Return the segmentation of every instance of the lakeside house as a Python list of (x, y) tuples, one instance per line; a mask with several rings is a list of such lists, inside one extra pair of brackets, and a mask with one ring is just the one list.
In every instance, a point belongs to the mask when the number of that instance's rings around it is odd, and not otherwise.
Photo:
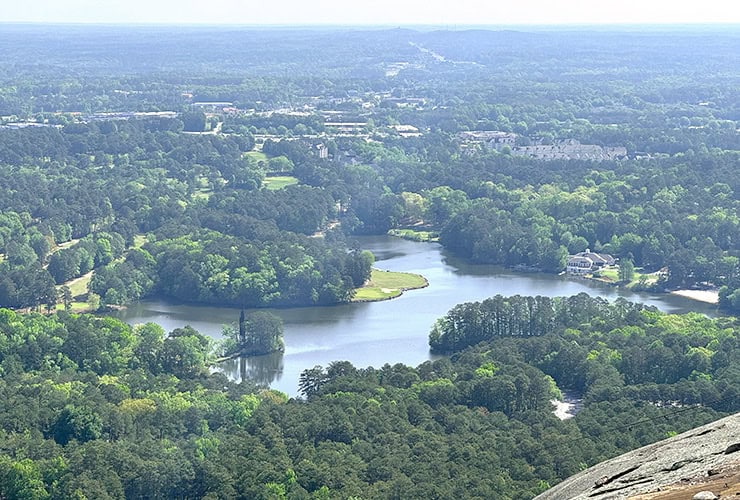
[(584, 252), (580, 252), (574, 255), (569, 255), (567, 261), (566, 270), (567, 274), (580, 275), (589, 274), (606, 266), (611, 266), (616, 263), (616, 259), (610, 255), (592, 252), (587, 248)]

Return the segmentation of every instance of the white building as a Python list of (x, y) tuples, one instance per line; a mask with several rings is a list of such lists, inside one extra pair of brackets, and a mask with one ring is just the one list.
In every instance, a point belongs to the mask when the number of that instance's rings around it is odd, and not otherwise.
[(589, 251), (591, 250), (586, 248), (586, 251), (577, 253), (576, 255), (569, 255), (567, 260), (566, 271), (568, 274), (581, 275), (588, 274), (605, 266), (610, 266), (615, 264), (615, 260), (610, 254), (601, 254)]

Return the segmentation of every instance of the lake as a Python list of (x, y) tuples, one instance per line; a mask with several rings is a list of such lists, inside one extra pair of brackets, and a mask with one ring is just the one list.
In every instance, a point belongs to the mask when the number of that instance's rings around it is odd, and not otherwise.
[[(414, 366), (433, 358), (428, 348), (428, 333), (434, 321), (458, 303), (481, 300), (494, 295), (523, 295), (564, 296), (585, 292), (612, 300), (620, 296), (632, 301), (653, 305), (666, 312), (682, 312), (695, 311), (710, 315), (715, 315), (715, 306), (672, 295), (631, 292), (590, 281), (542, 273), (519, 273), (496, 266), (469, 264), (445, 252), (439, 244), (414, 242), (388, 236), (357, 238), (361, 247), (376, 254), (376, 268), (421, 274), (429, 280), (428, 288), (408, 291), (396, 299), (382, 302), (345, 304), (336, 306), (275, 309), (271, 311), (280, 316), (284, 323), (285, 353), (231, 360), (221, 364), (220, 368), (233, 379), (248, 378), (293, 396), (297, 395), (298, 380), (301, 372), (316, 365), (326, 366), (334, 360), (347, 360), (359, 367), (401, 363)], [(134, 304), (115, 315), (130, 324), (156, 322), (167, 331), (189, 324), (204, 334), (217, 339), (221, 337), (222, 325), (238, 322), (239, 309), (182, 304), (164, 300), (153, 299)]]

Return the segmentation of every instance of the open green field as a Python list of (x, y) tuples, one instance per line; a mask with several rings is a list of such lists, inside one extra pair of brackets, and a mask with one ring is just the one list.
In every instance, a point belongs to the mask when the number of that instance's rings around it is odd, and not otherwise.
[(435, 242), (439, 240), (439, 233), (436, 231), (429, 231), (405, 228), (407, 229), (392, 229), (388, 231), (389, 235), (413, 241), (424, 242)]
[(134, 236), (134, 239), (133, 248), (141, 248), (147, 240), (145, 235), (143, 234), (138, 234)]
[(250, 151), (246, 153), (245, 152), (245, 157), (247, 157), (251, 159), (256, 162), (262, 161), (267, 162), (268, 158), (266, 154), (260, 151)]
[[(618, 267), (608, 267), (610, 268), (603, 269), (594, 274), (594, 278), (598, 280), (611, 283), (615, 283), (619, 282), (619, 271)], [(629, 288), (640, 282), (641, 278), (644, 279), (644, 285), (648, 286), (654, 283), (658, 280), (658, 273), (642, 273), (636, 268), (632, 282), (625, 284)]]
[(92, 271), (78, 278), (69, 281), (59, 286), (63, 286), (65, 285), (69, 287), (73, 298), (79, 298), (85, 296), (88, 292), (87, 288), (93, 274)]
[(363, 287), (356, 289), (356, 293), (353, 301), (359, 302), (366, 301), (375, 301), (391, 299), (399, 296), (406, 290), (422, 288), (428, 285), (427, 280), (422, 276), (416, 274), (378, 270), (373, 268), (370, 279)]
[[(69, 312), (76, 313), (89, 312), (90, 308), (89, 304), (87, 302), (73, 301), (70, 306)], [(64, 311), (64, 306), (62, 303), (58, 303), (56, 307), (56, 311)]]
[(70, 289), (73, 300), (69, 311), (75, 313), (88, 312), (90, 308), (89, 304), (85, 301), (88, 292), (87, 288), (93, 274), (92, 271), (78, 278), (76, 278), (56, 287), (59, 294), (59, 302), (56, 307), (57, 312), (64, 310), (62, 299), (61, 287), (67, 285)]
[(601, 278), (605, 281), (614, 282), (618, 281), (618, 268), (606, 268), (608, 269), (603, 269), (594, 274), (594, 277)]
[(276, 190), (281, 189), (287, 186), (296, 184), (299, 182), (298, 179), (292, 176), (275, 176), (271, 177), (266, 177), (263, 182), (265, 188), (271, 190)]
[(60, 244), (55, 247), (50, 253), (52, 253), (52, 254), (57, 252), (71, 247), (80, 241), (79, 237), (78, 239), (73, 239), (69, 241)]

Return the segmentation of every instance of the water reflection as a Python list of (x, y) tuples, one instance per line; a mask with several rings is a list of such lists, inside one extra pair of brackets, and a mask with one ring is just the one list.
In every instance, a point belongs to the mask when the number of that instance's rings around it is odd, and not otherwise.
[(220, 363), (219, 370), (232, 379), (237, 380), (249, 380), (259, 385), (269, 386), (276, 382), (279, 382), (283, 375), (283, 353), (277, 352), (267, 355), (235, 358)]
[[(647, 303), (667, 312), (697, 311), (711, 316), (716, 314), (716, 307), (667, 294), (637, 293), (587, 281), (540, 273), (521, 273), (494, 266), (469, 264), (445, 253), (439, 244), (419, 243), (384, 236), (360, 238), (359, 246), (376, 254), (378, 268), (417, 273), (428, 278), (429, 287), (408, 292), (398, 299), (383, 302), (350, 304), (328, 307), (311, 307), (270, 310), (282, 318), (284, 325), (285, 354), (245, 359), (243, 366), (232, 360), (223, 370), (234, 379), (248, 378), (293, 395), (297, 394), (298, 380), (301, 372), (316, 365), (327, 366), (331, 361), (346, 360), (359, 367), (401, 363), (415, 366), (431, 358), (428, 343), (428, 334), (434, 322), (456, 304), (469, 301), (479, 301), (497, 294), (514, 295), (568, 296), (583, 292), (613, 300), (621, 295), (630, 301)], [(131, 324), (151, 321), (159, 324), (167, 331), (189, 324), (202, 333), (217, 339), (221, 338), (221, 327), (239, 320), (239, 309), (175, 303), (158, 298), (134, 305), (116, 315)]]

